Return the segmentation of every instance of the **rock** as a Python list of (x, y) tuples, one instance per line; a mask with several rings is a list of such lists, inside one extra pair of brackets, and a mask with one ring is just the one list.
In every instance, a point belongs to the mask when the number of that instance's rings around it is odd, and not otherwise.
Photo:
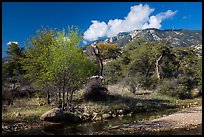
[(65, 120), (68, 122), (74, 123), (81, 122), (83, 120), (82, 116), (79, 116), (72, 113), (66, 113), (65, 116)]
[(123, 110), (121, 109), (116, 111), (118, 112), (117, 113), (118, 115), (123, 114)]
[(117, 116), (122, 119), (123, 117), (124, 119), (124, 115), (122, 114)]
[(20, 111), (19, 113), (18, 111), (15, 115), (16, 117), (20, 117), (21, 115)]
[(84, 121), (85, 119), (83, 115), (79, 115), (80, 121)]
[(139, 103), (136, 104), (137, 107), (142, 107), (143, 105), (143, 104), (139, 102)]
[(95, 112), (94, 113), (93, 111), (93, 116), (95, 116), (99, 114)]
[(98, 115), (98, 113), (94, 112), (93, 111), (93, 116), (92, 120), (96, 120), (95, 119)]
[(102, 119), (107, 119), (112, 117), (112, 115), (108, 113), (106, 114), (102, 114)]
[(114, 113), (111, 111), (107, 112), (111, 115)]
[(195, 102), (194, 105), (198, 105), (198, 102)]
[(43, 114), (40, 118), (40, 119), (44, 121), (55, 122), (59, 122), (64, 120), (65, 118), (65, 116), (62, 110), (63, 109), (58, 108), (54, 108), (54, 109), (48, 111)]
[(127, 116), (131, 117), (133, 113), (134, 112), (131, 112), (127, 114)]
[(85, 122), (87, 120), (91, 120), (91, 116), (92, 118), (91, 114), (90, 114), (86, 112), (84, 112), (83, 115)]
[(116, 117), (116, 114), (112, 114), (112, 117)]
[(93, 112), (93, 116), (92, 120), (97, 121), (101, 121), (102, 120), (102, 116), (99, 114), (95, 112)]
[(101, 121), (102, 119), (103, 118), (99, 115), (98, 115), (93, 119), (96, 121)]
[(196, 97), (200, 95), (200, 91), (196, 88), (192, 90), (191, 93), (193, 97)]
[(90, 117), (90, 114), (86, 112), (85, 112), (82, 114), (86, 117)]

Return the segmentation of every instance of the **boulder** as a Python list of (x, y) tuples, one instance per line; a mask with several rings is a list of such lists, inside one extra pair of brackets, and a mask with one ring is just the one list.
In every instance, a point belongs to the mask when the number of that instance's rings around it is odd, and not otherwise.
[(194, 88), (191, 92), (192, 96), (194, 97), (198, 97), (199, 96), (201, 92), (196, 88)]
[(97, 121), (101, 121), (102, 119), (101, 115), (96, 115), (96, 117), (95, 117), (91, 120)]
[(112, 116), (112, 115), (108, 113), (106, 114), (102, 114), (102, 118), (105, 119), (111, 118)]
[(121, 109), (119, 110), (117, 110), (117, 114), (119, 115), (123, 114), (123, 110)]
[(67, 121), (65, 122), (76, 123), (83, 121), (83, 116), (79, 115), (79, 116), (73, 113), (69, 112), (64, 114), (65, 115), (65, 119)]
[(134, 112), (131, 112), (127, 114), (127, 116), (131, 117), (133, 113)]
[(116, 118), (116, 114), (112, 114), (113, 119), (115, 116)]
[(55, 122), (60, 122), (64, 120), (65, 118), (65, 116), (62, 109), (58, 108), (54, 108), (54, 109), (48, 111), (43, 114), (40, 118), (40, 119), (44, 121)]
[(117, 116), (121, 119), (124, 118), (124, 115), (122, 114)]
[(135, 105), (138, 107), (142, 107), (144, 105), (140, 102), (139, 102)]

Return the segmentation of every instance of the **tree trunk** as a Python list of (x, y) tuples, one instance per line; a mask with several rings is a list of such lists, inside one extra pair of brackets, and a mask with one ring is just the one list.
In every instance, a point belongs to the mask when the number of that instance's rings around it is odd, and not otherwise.
[(152, 67), (154, 63), (154, 61), (153, 61), (147, 70), (146, 73), (145, 77), (147, 77), (149, 74), (149, 72)]
[(160, 70), (161, 72), (160, 68), (161, 70), (160, 66), (160, 62), (163, 56), (162, 54), (156, 61), (155, 66), (156, 64), (156, 74), (158, 79), (161, 79), (161, 75)]
[(50, 106), (50, 94), (48, 90), (47, 95), (47, 101)]
[(97, 54), (95, 50), (98, 49), (99, 50), (98, 47), (97, 46), (93, 48), (93, 52), (96, 57), (98, 62), (99, 62), (100, 68), (99, 75), (102, 76), (103, 68), (103, 63), (99, 53), (99, 51), (98, 52)]
[(73, 96), (73, 92), (74, 92), (72, 89), (71, 93), (69, 103), (70, 101), (70, 105), (71, 104)]
[(65, 104), (65, 83), (66, 85), (65, 80), (65, 70), (64, 73), (63, 77), (63, 81), (62, 94), (63, 92), (62, 97), (62, 110), (64, 110)]
[(62, 110), (64, 110), (65, 104), (65, 92), (63, 90), (62, 99)]
[(61, 100), (60, 102), (61, 98), (61, 94), (59, 89), (58, 91), (58, 102), (60, 105)]
[(103, 63), (101, 58), (100, 57), (99, 55), (98, 58), (100, 65), (100, 70), (99, 75), (102, 76), (103, 72)]
[(69, 96), (68, 91), (68, 89), (67, 92), (67, 99), (66, 97), (67, 105), (69, 101), (68, 94)]

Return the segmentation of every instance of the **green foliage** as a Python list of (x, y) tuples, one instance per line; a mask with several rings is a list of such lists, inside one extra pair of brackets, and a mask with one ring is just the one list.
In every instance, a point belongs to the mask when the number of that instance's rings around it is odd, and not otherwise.
[(152, 63), (152, 58), (151, 60), (150, 52), (152, 47), (150, 46), (145, 44), (145, 45), (138, 46), (137, 48), (129, 52), (130, 53), (130, 57), (131, 61), (130, 62), (127, 66), (128, 72), (129, 70), (129, 75), (135, 76), (138, 73), (145, 75), (146, 75), (146, 74)]
[(2, 69), (3, 75), (2, 77), (3, 83), (7, 83), (7, 84), (11, 83), (15, 84), (16, 83), (20, 83), (21, 78), (21, 74), (22, 76), (24, 72), (22, 69), (22, 67), (20, 61), (21, 59), (24, 55), (24, 48), (21, 48), (19, 44), (12, 42), (7, 46), (9, 46), (6, 51), (6, 52), (8, 55), (6, 58), (2, 59)]
[(49, 75), (49, 71), (48, 70), (51, 64), (52, 64), (51, 53), (51, 46), (54, 46), (54, 43), (56, 38), (56, 34), (55, 30), (51, 29), (48, 30), (44, 28), (41, 29), (43, 30), (38, 30), (36, 36), (33, 36), (28, 42), (27, 50), (25, 54), (25, 59), (24, 57), (21, 61), (23, 65), (23, 69), (27, 72), (25, 76), (32, 81), (37, 83), (43, 87), (46, 85), (49, 85), (49, 83), (51, 80), (51, 75)]
[(154, 76), (147, 77), (143, 75), (137, 75), (136, 78), (137, 76), (137, 81), (140, 85), (142, 87), (145, 89), (150, 89), (151, 90), (156, 88), (154, 87), (156, 87), (158, 83), (158, 79), (153, 75)]
[(114, 60), (112, 61), (107, 63), (104, 67), (104, 71), (103, 73), (105, 81), (105, 85), (107, 83), (111, 84), (109, 83), (115, 83), (119, 81), (122, 77), (122, 70), (120, 60)]
[(38, 92), (35, 92), (34, 95), (35, 98), (39, 98), (43, 97), (42, 93)]
[(139, 39), (134, 39), (134, 40), (129, 42), (124, 46), (123, 51), (125, 53), (135, 49), (136, 47), (144, 44), (148, 41), (145, 40), (145, 38), (137, 38)]
[[(96, 66), (89, 60), (87, 58), (84, 54), (81, 48), (77, 47), (82, 38), (79, 34), (79, 29), (72, 26), (68, 28), (68, 34), (64, 28), (62, 31), (58, 31), (55, 29), (47, 29), (43, 28), (42, 30), (37, 31), (37, 35), (33, 37), (29, 42), (30, 46), (26, 52), (26, 56), (22, 60), (23, 65), (23, 69), (27, 72), (26, 76), (31, 80), (38, 83), (44, 89), (51, 89), (54, 91), (58, 90), (64, 93), (67, 91), (71, 92), (71, 95), (77, 89), (85, 82), (86, 78), (96, 73)], [(52, 86), (54, 88), (48, 88)]]
[(119, 56), (120, 56), (121, 52), (120, 54), (120, 48), (115, 44), (101, 43), (97, 43), (97, 47), (99, 48), (100, 54), (103, 60), (112, 58), (115, 59)]
[[(96, 72), (96, 68), (92, 62), (86, 58), (81, 48), (77, 47), (82, 37), (78, 37), (78, 30), (69, 30), (69, 34), (66, 34), (64, 29), (62, 32), (58, 32), (58, 35), (56, 44), (61, 46), (57, 47), (58, 46), (52, 46), (52, 50), (53, 62), (49, 70), (50, 74), (53, 75), (53, 80), (56, 85), (60, 86), (64, 86), (71, 91), (75, 90), (78, 88), (85, 82), (86, 78), (90, 76)], [(57, 85), (61, 82), (62, 85)], [(64, 40), (66, 38), (69, 40)], [(62, 84), (66, 84), (67, 85), (64, 85)]]
[(197, 72), (198, 86), (199, 91), (203, 92), (202, 91), (202, 58), (199, 58), (197, 64), (197, 70), (196, 68)]
[[(192, 47), (171, 47), (170, 43), (164, 42), (159, 43), (153, 42), (146, 42), (145, 39), (136, 39), (126, 44), (122, 51), (122, 55), (116, 60), (112, 61), (105, 65), (105, 71), (111, 71), (106, 76), (109, 82), (113, 81), (117, 82), (125, 80), (122, 78), (125, 78), (126, 84), (132, 92), (135, 92), (138, 85), (145, 89), (154, 89), (159, 86), (162, 88), (157, 92), (161, 92), (161, 94), (165, 94), (170, 96), (179, 98), (183, 99), (187, 98), (191, 98), (191, 90), (194, 88), (202, 89), (202, 59), (197, 56)], [(159, 60), (159, 64), (160, 72), (161, 79), (159, 80), (157, 76), (156, 67), (156, 61)], [(178, 81), (173, 83), (172, 81)]]
[(193, 90), (192, 83), (193, 81), (191, 79), (184, 77), (180, 77), (182, 78), (174, 79), (170, 79), (172, 80), (167, 79), (163, 81), (160, 85), (160, 90), (159, 88), (158, 93), (163, 94), (161, 95), (166, 95), (177, 98), (182, 99), (187, 99), (192, 98), (192, 92), (191, 94), (192, 88)]

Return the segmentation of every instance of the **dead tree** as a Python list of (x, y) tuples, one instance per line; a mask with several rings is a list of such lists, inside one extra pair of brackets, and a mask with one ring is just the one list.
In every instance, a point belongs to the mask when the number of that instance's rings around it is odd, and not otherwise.
[(103, 64), (102, 60), (100, 56), (99, 49), (96, 45), (96, 43), (94, 43), (90, 46), (93, 48), (93, 52), (97, 60), (97, 61), (99, 64), (100, 65), (99, 76), (102, 76), (103, 72)]

